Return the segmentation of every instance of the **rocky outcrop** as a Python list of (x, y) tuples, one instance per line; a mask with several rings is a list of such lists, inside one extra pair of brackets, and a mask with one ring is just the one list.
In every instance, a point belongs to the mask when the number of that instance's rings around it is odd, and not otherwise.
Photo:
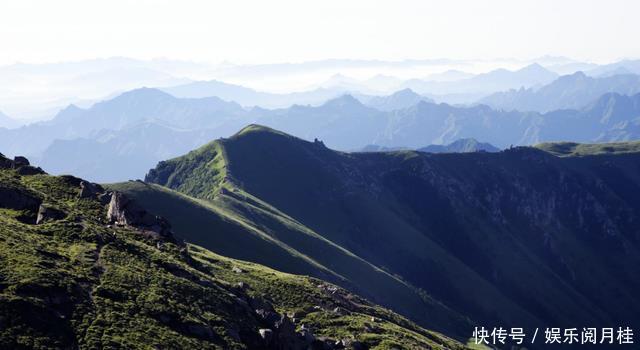
[(1, 152), (0, 154), (0, 169), (9, 169), (13, 167), (13, 162), (9, 159), (5, 157)]
[(15, 157), (14, 158), (14, 165), (17, 169), (17, 167), (26, 166), (30, 166), (30, 162), (29, 161), (26, 157), (21, 156), (17, 156)]
[(79, 199), (80, 198), (93, 198), (105, 192), (103, 188), (100, 185), (86, 181), (82, 180), (79, 185), (80, 185)]
[(19, 175), (27, 175), (46, 174), (41, 168), (37, 167), (31, 166), (27, 158), (20, 156), (15, 157), (14, 160), (10, 160), (0, 153), (0, 169), (15, 169)]
[(34, 195), (18, 188), (0, 187), (0, 208), (4, 208), (16, 210), (26, 210), (34, 212), (37, 212), (41, 203), (41, 199)]
[(142, 230), (157, 238), (168, 239), (173, 239), (173, 235), (171, 231), (171, 227), (168, 221), (162, 217), (151, 214), (132, 200), (122, 193), (118, 192), (113, 192), (110, 196), (110, 201), (108, 207), (107, 219), (110, 223), (122, 226), (131, 226)]
[(258, 334), (262, 340), (265, 347), (271, 350), (300, 350), (315, 349), (324, 350), (343, 349), (355, 342), (348, 340), (336, 340), (324, 337), (318, 338), (315, 336), (313, 330), (306, 325), (302, 324), (299, 331), (296, 331), (296, 325), (292, 319), (287, 315), (278, 313), (268, 301), (260, 297), (248, 298), (248, 305), (254, 309), (255, 314), (265, 327), (258, 330)]
[(55, 221), (63, 219), (66, 217), (66, 214), (58, 209), (47, 206), (41, 204), (39, 208), (36, 220), (36, 224), (40, 224), (52, 221)]
[(19, 188), (8, 187), (0, 186), (0, 208), (12, 209), (21, 212), (17, 218), (19, 220), (24, 223), (33, 224), (36, 222), (36, 214), (38, 211), (42, 200), (34, 194), (31, 193), (23, 189)]

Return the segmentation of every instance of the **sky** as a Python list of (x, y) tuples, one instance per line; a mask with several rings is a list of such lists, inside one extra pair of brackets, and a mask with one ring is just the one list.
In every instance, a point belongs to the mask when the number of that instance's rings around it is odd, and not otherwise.
[(225, 61), (241, 64), (296, 62), (334, 58), (396, 60), (434, 58), (479, 59), (509, 58), (528, 59), (545, 55), (559, 55), (599, 63), (605, 63), (624, 58), (640, 58), (637, 36), (640, 31), (640, 1), (630, 0), (442, 0), (438, 1), (400, 0), (389, 1), (331, 0), (314, 1), (294, 0), (245, 1), (155, 0), (59, 0), (53, 1), (5, 0), (0, 3), (0, 64), (55, 62), (121, 56), (143, 59), (165, 58), (217, 63)]

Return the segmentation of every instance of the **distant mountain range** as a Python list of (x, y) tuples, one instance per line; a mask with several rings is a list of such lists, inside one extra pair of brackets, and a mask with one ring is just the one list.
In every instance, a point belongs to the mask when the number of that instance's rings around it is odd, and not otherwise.
[(487, 73), (475, 75), (456, 71), (448, 71), (444, 73), (431, 75), (424, 79), (412, 79), (404, 81), (398, 78), (378, 76), (377, 79), (357, 80), (340, 74), (336, 74), (316, 88), (309, 91), (278, 94), (258, 91), (237, 85), (216, 81), (200, 81), (161, 89), (177, 97), (201, 97), (216, 96), (229, 101), (234, 101), (244, 106), (259, 106), (263, 108), (277, 108), (288, 107), (294, 104), (307, 105), (317, 105), (329, 99), (345, 93), (349, 93), (355, 96), (361, 95), (373, 99), (376, 94), (377, 88), (407, 90), (445, 102), (472, 102), (493, 92), (506, 90), (514, 88), (538, 86), (548, 83), (559, 76), (536, 63), (515, 71), (499, 69)]
[(243, 106), (249, 107), (258, 106), (262, 108), (284, 108), (295, 104), (302, 105), (318, 105), (345, 92), (343, 89), (336, 89), (320, 88), (308, 91), (302, 92), (285, 93), (281, 94), (256, 91), (256, 90), (238, 85), (225, 83), (220, 81), (213, 80), (209, 81), (200, 81), (172, 87), (160, 89), (178, 98), (201, 98), (215, 96), (227, 101), (233, 101)]
[(95, 181), (109, 182), (140, 177), (143, 168), (162, 159), (171, 158), (203, 144), (206, 140), (231, 135), (234, 131), (250, 123), (260, 123), (308, 140), (320, 139), (331, 148), (348, 151), (360, 150), (368, 144), (388, 148), (405, 148), (416, 149), (430, 144), (445, 145), (461, 139), (472, 138), (479, 139), (501, 148), (561, 140), (585, 142), (625, 141), (640, 137), (640, 95), (628, 96), (607, 93), (590, 105), (579, 110), (561, 110), (542, 114), (534, 112), (498, 111), (487, 106), (459, 107), (429, 102), (423, 97), (408, 90), (401, 91), (388, 97), (368, 100), (369, 107), (350, 95), (341, 96), (318, 106), (294, 106), (284, 109), (243, 108), (238, 104), (213, 97), (203, 98), (177, 98), (156, 89), (137, 89), (85, 109), (72, 106), (60, 112), (53, 120), (34, 124), (14, 130), (0, 129), (0, 148), (8, 155), (26, 154), (54, 173), (72, 172)]
[(184, 84), (192, 80), (183, 77), (207, 70), (202, 64), (189, 62), (158, 59), (145, 61), (121, 57), (68, 62), (35, 64), (19, 63), (0, 67), (0, 105), (7, 114), (22, 119), (48, 119), (57, 113), (60, 109), (69, 104), (88, 100), (95, 101), (126, 91), (146, 86), (160, 87)]
[[(146, 61), (119, 57), (83, 61), (35, 64), (14, 64), (0, 67), (0, 105), (3, 111), (19, 119), (42, 120), (49, 119), (70, 103), (85, 107), (86, 101), (97, 101), (110, 98), (125, 91), (143, 87), (165, 88), (176, 97), (207, 97), (214, 96), (246, 106), (259, 106), (263, 108), (287, 108), (294, 104), (316, 105), (344, 93), (374, 95), (385, 95), (408, 87), (439, 102), (454, 104), (469, 104), (496, 92), (540, 86), (549, 82), (560, 74), (571, 74), (581, 70), (591, 77), (603, 77), (622, 74), (640, 74), (640, 60), (626, 60), (604, 65), (582, 62), (561, 57), (539, 57), (533, 60), (498, 59), (493, 61), (479, 60), (455, 60), (445, 59), (390, 61), (372, 60), (343, 60), (339, 59), (294, 63), (247, 65), (238, 65), (227, 62), (212, 64), (159, 59)], [(373, 75), (369, 77), (363, 76), (363, 71)]]
[[(500, 149), (488, 143), (479, 142), (472, 138), (466, 138), (457, 140), (447, 145), (430, 145), (412, 150), (429, 153), (460, 153), (483, 152), (498, 152)], [(388, 147), (376, 145), (367, 145), (359, 151), (364, 152), (383, 152), (404, 151), (411, 150), (405, 147)]]
[(431, 145), (417, 149), (418, 151), (430, 153), (460, 153), (483, 152), (496, 152), (500, 151), (500, 149), (488, 143), (479, 142), (472, 138), (466, 138), (457, 140), (447, 145)]
[(430, 81), (413, 79), (405, 82), (402, 87), (410, 88), (418, 93), (425, 94), (443, 95), (450, 94), (489, 94), (496, 91), (500, 91), (522, 87), (526, 88), (543, 85), (552, 81), (558, 77), (556, 73), (550, 71), (538, 64), (532, 64), (516, 71), (512, 71), (505, 69), (499, 69), (486, 73), (463, 79), (452, 81)]
[(545, 112), (560, 109), (580, 109), (593, 102), (604, 94), (611, 92), (626, 95), (640, 94), (640, 75), (628, 74), (606, 76), (594, 78), (580, 72), (574, 74), (563, 76), (549, 84), (538, 88), (521, 89), (495, 93), (480, 100), (479, 102), (495, 108), (506, 110), (532, 111)]
[(587, 72), (591, 76), (604, 76), (608, 75), (615, 74), (615, 72), (621, 72), (635, 74), (640, 75), (640, 60), (636, 59), (635, 60), (627, 59), (616, 62), (595, 67)]
[(420, 95), (409, 89), (404, 89), (387, 96), (373, 96), (368, 98), (364, 97), (358, 97), (359, 100), (366, 105), (381, 111), (390, 111), (408, 108), (422, 101), (433, 103), (435, 102), (426, 96)]
[(22, 124), (18, 121), (8, 116), (0, 111), (0, 128), (6, 128), (10, 129), (15, 128), (21, 125)]

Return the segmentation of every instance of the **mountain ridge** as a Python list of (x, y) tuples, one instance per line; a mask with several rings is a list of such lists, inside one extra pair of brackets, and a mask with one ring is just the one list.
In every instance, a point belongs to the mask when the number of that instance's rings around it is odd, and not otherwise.
[(507, 110), (534, 111), (545, 113), (550, 111), (564, 109), (581, 109), (600, 98), (604, 94), (613, 92), (625, 95), (633, 95), (640, 92), (640, 76), (631, 74), (607, 76), (603, 77), (590, 77), (580, 71), (570, 75), (561, 76), (554, 81), (542, 87), (498, 92), (483, 98), (479, 102), (487, 104), (495, 108)]
[[(230, 138), (219, 140), (200, 150), (216, 148), (216, 156), (188, 156), (161, 163), (147, 175), (146, 180), (228, 209), (228, 201), (234, 197), (234, 213), (248, 221), (256, 220), (275, 234), (278, 226), (251, 213), (247, 203), (261, 203), (361, 258), (398, 276), (437, 302), (477, 322), (514, 323), (532, 325), (551, 322), (558, 324), (581, 322), (604, 325), (614, 319), (637, 322), (631, 311), (639, 301), (627, 293), (617, 298), (605, 298), (623, 285), (631, 286), (638, 273), (632, 252), (637, 250), (632, 225), (640, 220), (640, 205), (631, 194), (640, 191), (640, 174), (632, 165), (640, 155), (636, 153), (560, 158), (535, 148), (518, 147), (497, 153), (428, 154), (411, 151), (383, 153), (345, 153), (332, 151), (319, 142), (307, 142), (266, 127), (251, 125)], [(617, 208), (626, 213), (625, 219), (612, 221)], [(628, 183), (626, 193), (618, 188), (622, 176)], [(611, 265), (626, 267), (609, 276)], [(595, 275), (599, 281), (608, 280), (608, 285), (592, 282)], [(605, 199), (615, 201), (616, 205), (603, 206)], [(584, 264), (590, 265), (591, 273), (585, 273)], [(466, 294), (472, 284), (475, 294)], [(580, 263), (588, 255), (590, 262)], [(594, 184), (601, 181), (601, 190)]]

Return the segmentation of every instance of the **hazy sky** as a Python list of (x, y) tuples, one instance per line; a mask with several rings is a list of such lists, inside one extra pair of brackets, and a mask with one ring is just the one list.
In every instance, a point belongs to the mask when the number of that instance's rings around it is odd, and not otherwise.
[(637, 36), (640, 31), (640, 0), (453, 0), (427, 1), (396, 0), (392, 1), (303, 0), (215, 1), (112, 0), (108, 1), (68, 0), (45, 1), (7, 0), (0, 3), (0, 63), (65, 61), (100, 57), (125, 56), (143, 59), (162, 57), (216, 62), (227, 60), (237, 63), (265, 63), (333, 58), (370, 58), (392, 60), (411, 58), (531, 58), (542, 55), (562, 55), (598, 62), (605, 62), (626, 57), (640, 57), (640, 47)]

